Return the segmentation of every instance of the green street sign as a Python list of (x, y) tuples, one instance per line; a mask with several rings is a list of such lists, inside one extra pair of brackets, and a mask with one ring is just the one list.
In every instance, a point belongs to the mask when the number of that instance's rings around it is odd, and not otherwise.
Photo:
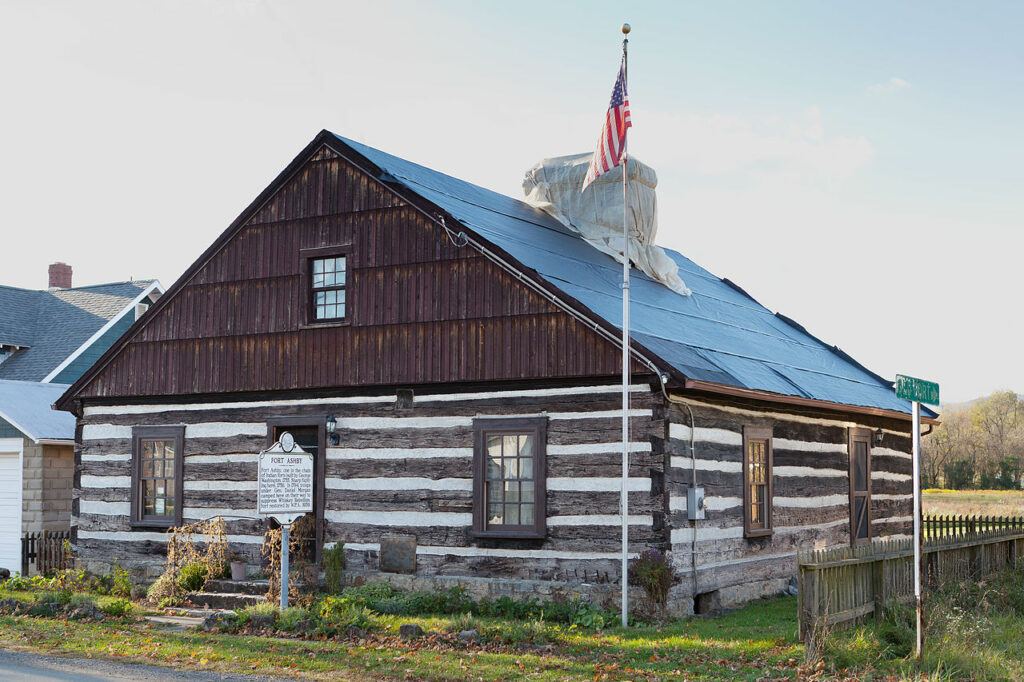
[(896, 394), (900, 398), (938, 406), (940, 403), (939, 385), (937, 383), (903, 375), (897, 375), (896, 380)]

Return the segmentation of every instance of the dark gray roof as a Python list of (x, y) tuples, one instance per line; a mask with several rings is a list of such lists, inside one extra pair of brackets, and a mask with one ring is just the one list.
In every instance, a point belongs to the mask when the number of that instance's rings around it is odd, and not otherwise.
[(154, 280), (120, 282), (66, 289), (44, 290), (28, 290), (0, 285), (0, 344), (22, 346), (20, 350), (0, 365), (0, 379), (28, 381), (40, 381), (148, 287)]
[[(762, 392), (834, 403), (909, 413), (910, 403), (897, 397), (892, 383), (867, 369), (837, 347), (825, 343), (785, 316), (771, 312), (730, 281), (718, 277), (677, 252), (665, 248), (694, 294), (682, 297), (638, 271), (633, 271), (631, 313), (632, 338), (689, 379)], [(524, 203), (345, 138), (337, 138), (381, 170), (378, 178), (418, 194), (514, 257), (518, 261), (616, 327), (622, 326), (620, 275), (622, 266), (547, 214)]]

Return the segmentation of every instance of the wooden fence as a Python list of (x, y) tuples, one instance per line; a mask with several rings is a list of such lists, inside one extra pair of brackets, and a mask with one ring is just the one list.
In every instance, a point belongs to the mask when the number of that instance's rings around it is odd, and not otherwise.
[(37, 573), (46, 574), (60, 569), (69, 568), (68, 564), (70, 559), (65, 553), (65, 543), (71, 539), (70, 531), (45, 531), (39, 532), (31, 532), (23, 534), (21, 546), (22, 550), (22, 565), (21, 574), (26, 576), (30, 574), (30, 570), (34, 564)]
[[(899, 539), (852, 547), (843, 547), (805, 552), (799, 556), (798, 592), (800, 633), (801, 639), (811, 645), (815, 634), (835, 626), (852, 623), (870, 615), (880, 615), (885, 605), (894, 602), (914, 602), (913, 543), (912, 539)], [(923, 587), (927, 590), (957, 582), (980, 579), (1024, 562), (1024, 528), (1018, 523), (983, 524), (977, 519), (960, 518), (959, 522), (936, 523), (934, 535), (926, 537), (923, 549)]]
[(1010, 529), (1024, 531), (1024, 516), (1009, 517), (1003, 516), (973, 516), (951, 515), (924, 515), (923, 520), (923, 533), (925, 538), (954, 537), (965, 537), (988, 531)]

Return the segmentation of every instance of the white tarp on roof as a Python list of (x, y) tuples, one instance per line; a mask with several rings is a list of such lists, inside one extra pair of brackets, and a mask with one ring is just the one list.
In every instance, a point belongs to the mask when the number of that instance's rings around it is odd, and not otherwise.
[[(622, 166), (615, 167), (591, 183), (584, 192), (580, 192), (591, 158), (590, 153), (544, 159), (527, 172), (523, 184), (527, 202), (545, 211), (578, 233), (597, 249), (621, 261), (623, 257), (623, 209)], [(656, 174), (653, 169), (633, 158), (628, 158), (629, 240), (630, 261), (641, 271), (676, 292), (688, 296), (691, 292), (679, 276), (677, 265), (654, 243), (657, 230)]]
[(51, 406), (67, 389), (68, 385), (9, 380), (0, 380), (0, 418), (6, 421), (34, 441), (47, 440), (74, 440), (76, 419), (68, 412), (54, 410)]

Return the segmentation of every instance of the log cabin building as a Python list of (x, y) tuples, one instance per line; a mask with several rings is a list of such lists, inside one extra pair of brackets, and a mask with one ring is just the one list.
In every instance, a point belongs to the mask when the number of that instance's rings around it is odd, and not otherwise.
[[(343, 543), (349, 574), (382, 577), (421, 587), (463, 584), (478, 593), (543, 595), (565, 590), (612, 596), (618, 593), (619, 560), (621, 266), (544, 211), (323, 130), (57, 404), (77, 416), (77, 553), (84, 567), (102, 571), (115, 561), (150, 577), (162, 569), (165, 529), (182, 522), (224, 516), (233, 548), (256, 562), (266, 521), (256, 516), (256, 457), (286, 429), (315, 454), (317, 548)], [(682, 297), (634, 270), (629, 501), (630, 552), (658, 549), (668, 554), (682, 580), (672, 591), (677, 613), (783, 591), (796, 570), (796, 551), (906, 535), (912, 524), (910, 409), (889, 383), (781, 314), (772, 313), (735, 285), (669, 250), (694, 294)], [(705, 497), (687, 506), (690, 489)]]

